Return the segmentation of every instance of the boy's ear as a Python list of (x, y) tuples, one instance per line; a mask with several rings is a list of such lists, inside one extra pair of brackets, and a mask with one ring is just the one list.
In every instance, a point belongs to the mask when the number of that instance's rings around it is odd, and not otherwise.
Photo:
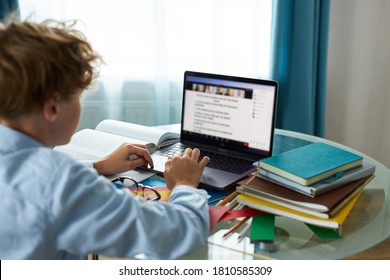
[(49, 122), (54, 122), (57, 118), (59, 114), (60, 110), (60, 98), (58, 93), (54, 93), (54, 94), (46, 98), (43, 105), (43, 115), (45, 119)]

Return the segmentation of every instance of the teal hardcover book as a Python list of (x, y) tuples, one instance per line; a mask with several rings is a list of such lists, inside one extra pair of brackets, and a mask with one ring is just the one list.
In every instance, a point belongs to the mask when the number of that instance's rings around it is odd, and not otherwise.
[(260, 161), (261, 168), (302, 185), (310, 185), (332, 176), (337, 173), (352, 169), (353, 168), (362, 165), (362, 156), (356, 154), (340, 148), (321, 142), (317, 142), (292, 150), (264, 159)]
[(342, 177), (341, 174), (336, 174), (331, 177), (326, 179), (307, 186), (297, 183), (273, 173), (268, 171), (262, 168), (257, 176), (258, 177), (279, 185), (301, 193), (306, 195), (310, 197), (315, 197), (336, 189), (345, 185), (351, 182), (371, 175), (375, 173), (375, 166), (371, 164), (363, 162), (361, 166), (343, 172)]

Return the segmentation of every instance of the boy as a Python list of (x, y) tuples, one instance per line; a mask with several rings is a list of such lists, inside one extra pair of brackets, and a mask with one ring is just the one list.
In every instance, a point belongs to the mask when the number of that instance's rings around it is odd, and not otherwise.
[[(72, 25), (51, 21), (39, 24), (26, 21), (21, 23), (11, 22), (0, 26), (0, 259), (79, 259), (91, 252), (114, 257), (130, 257), (142, 252), (152, 259), (172, 259), (187, 253), (205, 244), (208, 236), (209, 226), (207, 192), (197, 189), (201, 174), (209, 160), (206, 156), (198, 162), (199, 149), (187, 149), (183, 155), (168, 159), (164, 175), (168, 188), (172, 190), (169, 203), (152, 202), (131, 196), (126, 190), (116, 188), (103, 175), (119, 173), (142, 165), (153, 166), (152, 160), (145, 146), (125, 144), (104, 159), (93, 163), (93, 167), (84, 165), (54, 151), (50, 147), (68, 143), (77, 126), (81, 113), (80, 97), (82, 92), (92, 81), (95, 76), (94, 66), (100, 59), (80, 32), (73, 29)], [(129, 155), (137, 155), (137, 160), (129, 160)]]

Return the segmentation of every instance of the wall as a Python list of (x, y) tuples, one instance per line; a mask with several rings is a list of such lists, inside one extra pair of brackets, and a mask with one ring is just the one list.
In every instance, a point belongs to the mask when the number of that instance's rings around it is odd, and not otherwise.
[(327, 95), (326, 138), (330, 139), (358, 150), (380, 161), (390, 168), (390, 33), (388, 29), (390, 25), (390, 0), (332, 0), (331, 7), (329, 41), (328, 68)]

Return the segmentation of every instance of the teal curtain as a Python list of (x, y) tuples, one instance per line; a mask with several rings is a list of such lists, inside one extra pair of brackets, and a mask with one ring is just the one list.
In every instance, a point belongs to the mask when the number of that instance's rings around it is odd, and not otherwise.
[(271, 78), (277, 80), (280, 86), (276, 122), (276, 127), (318, 136), (324, 136), (325, 124), (326, 94), (326, 82), (328, 39), (330, 0), (274, 0), (273, 15), (273, 36)]
[(11, 12), (20, 10), (19, 9), (19, 5), (18, 0), (0, 0), (0, 21), (1, 21)]

